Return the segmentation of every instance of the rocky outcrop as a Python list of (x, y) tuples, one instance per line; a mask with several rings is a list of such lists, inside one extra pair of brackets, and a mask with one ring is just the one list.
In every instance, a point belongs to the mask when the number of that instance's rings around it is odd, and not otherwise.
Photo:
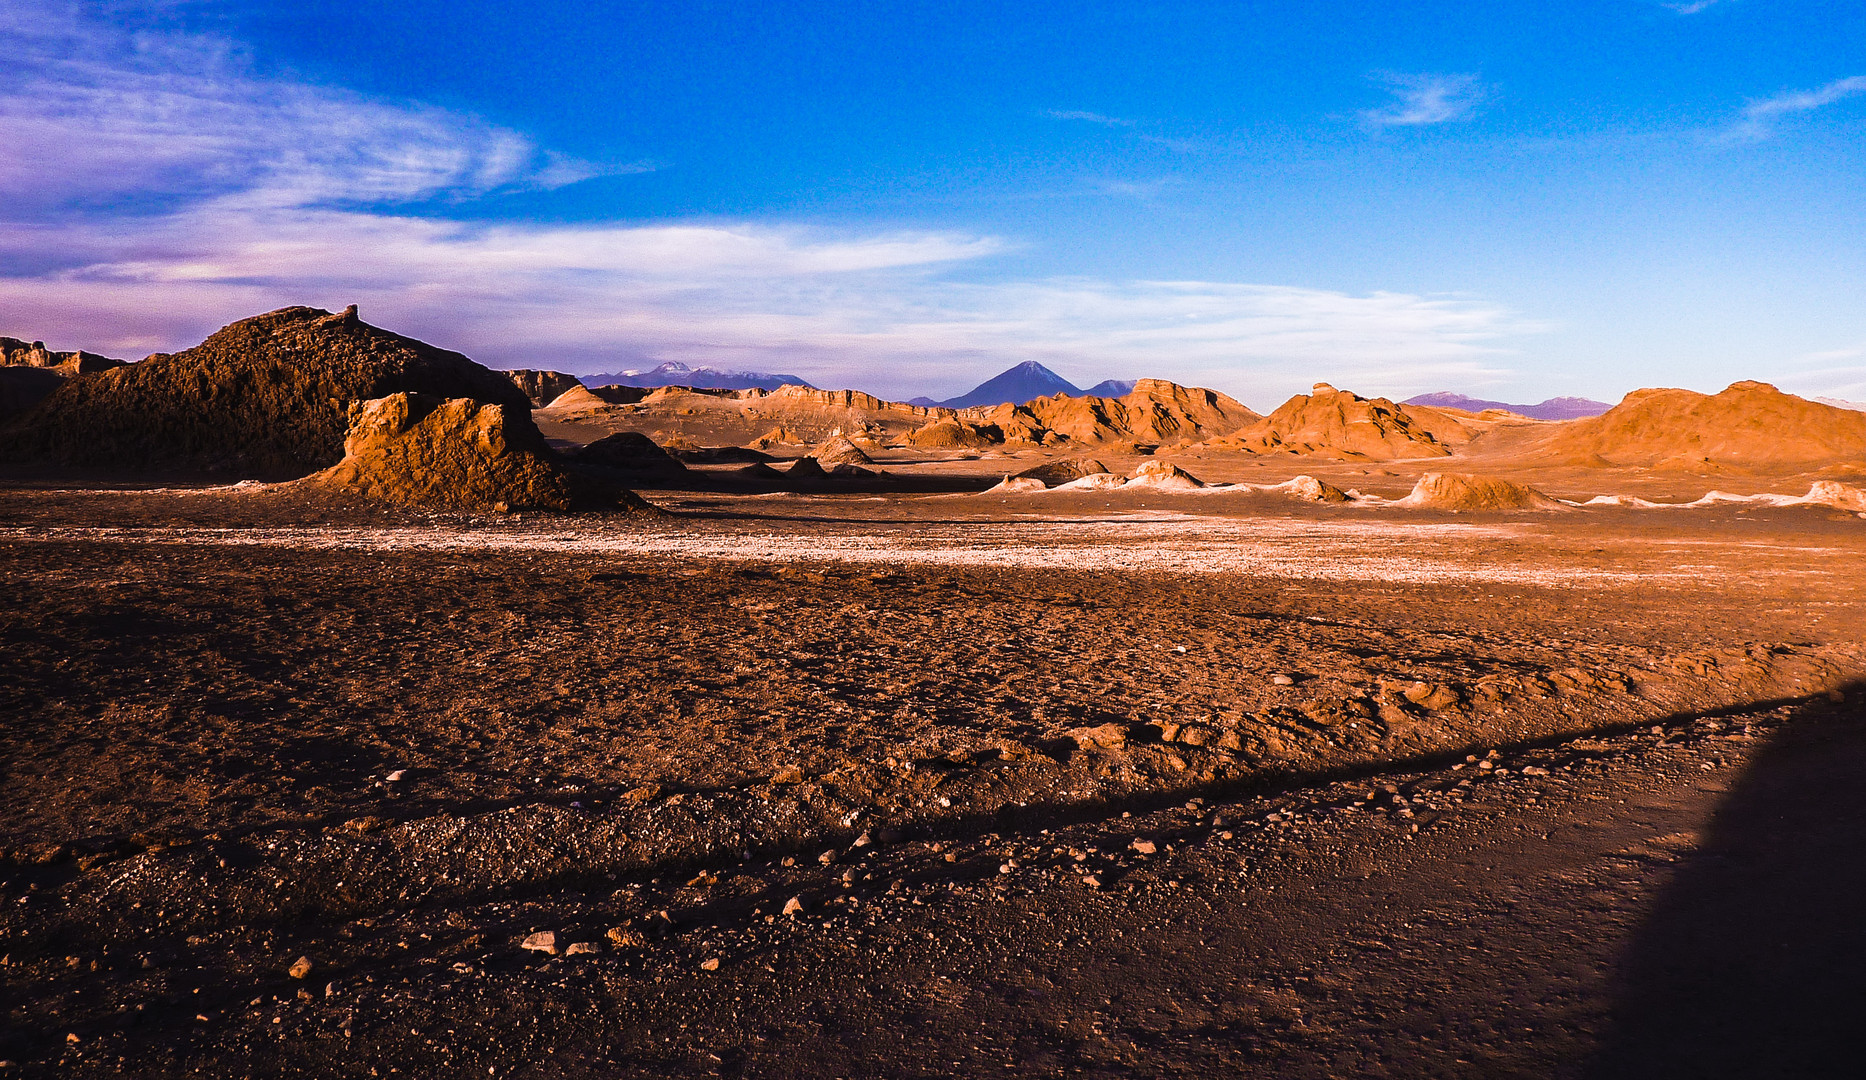
[(870, 456), (846, 437), (838, 435), (833, 437), (817, 446), (810, 455), (821, 466), (829, 470), (842, 465), (863, 466), (874, 464)]
[(1548, 435), (1542, 445), (1544, 454), (1561, 462), (1645, 466), (1678, 471), (1713, 472), (1720, 466), (1812, 465), (1832, 461), (1866, 459), (1866, 413), (1829, 406), (1790, 395), (1767, 383), (1743, 380), (1712, 396), (1681, 389), (1645, 389), (1634, 391), (1602, 416), (1562, 424)]
[(460, 355), (361, 322), (354, 307), (338, 314), (295, 306), (231, 324), (192, 349), (68, 380), (18, 423), (8, 442), (18, 456), (132, 472), (156, 469), (216, 472), (256, 478), (291, 478), (330, 466), (342, 459), (350, 403), (406, 391), (504, 405), (520, 415), (530, 412), (530, 401), (511, 380)]
[(624, 432), (603, 437), (576, 450), (570, 456), (577, 464), (614, 471), (645, 479), (670, 479), (688, 474), (686, 466), (646, 436), (633, 432)]
[(511, 369), (503, 372), (530, 400), (534, 408), (545, 407), (569, 391), (583, 385), (575, 376), (555, 371), (526, 369)]
[(1569, 507), (1536, 489), (1502, 479), (1461, 474), (1426, 473), (1417, 482), (1411, 493), (1394, 504), (1402, 507), (1462, 511), (1491, 510), (1565, 510)]
[(949, 450), (978, 449), (1002, 441), (999, 431), (950, 417), (935, 420), (909, 433), (905, 440), (911, 447), (930, 450)]
[(1296, 395), (1267, 417), (1210, 443), (1215, 449), (1235, 449), (1257, 454), (1288, 453), (1338, 459), (1392, 460), (1450, 455), (1453, 446), (1466, 441), (1475, 433), (1457, 419), (1439, 410), (1410, 409), (1383, 398), (1365, 399), (1322, 382), (1308, 395)]
[(1180, 467), (1164, 461), (1153, 460), (1142, 463), (1136, 470), (1128, 482), (1127, 487), (1145, 487), (1163, 490), (1194, 490), (1206, 487), (1203, 482)]
[(1076, 481), (1088, 476), (1110, 473), (1109, 468), (1100, 461), (1092, 459), (1067, 459), (1042, 464), (1015, 474), (1015, 478), (1037, 480), (1048, 486), (1055, 486)]
[(571, 472), (556, 462), (524, 409), (463, 398), (445, 399), (423, 394), (401, 393), (354, 403), (348, 411), (348, 430), (341, 462), (306, 479), (307, 484), (398, 505), (474, 510), (569, 509), (596, 506), (643, 507), (633, 495)]
[(81, 350), (57, 352), (48, 349), (42, 341), (29, 342), (0, 335), (0, 366), (14, 366), (47, 369), (68, 376), (109, 370), (124, 365), (124, 361)]
[(1060, 395), (1033, 400), (1023, 405), (968, 410), (960, 417), (983, 428), (997, 428), (1002, 441), (1050, 445), (1066, 442), (1105, 445), (1124, 443), (1159, 445), (1199, 441), (1259, 419), (1259, 415), (1227, 396), (1207, 389), (1180, 386), (1164, 380), (1138, 379), (1132, 392), (1120, 398), (1076, 397)]

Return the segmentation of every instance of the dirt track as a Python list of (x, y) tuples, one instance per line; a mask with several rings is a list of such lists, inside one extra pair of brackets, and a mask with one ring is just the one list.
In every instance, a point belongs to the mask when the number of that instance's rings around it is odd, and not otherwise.
[[(6, 1056), (23, 1069), (231, 1072), (656, 1075), (710, 1068), (741, 1075), (1174, 1074), (1429, 1074), (1578, 1073), (1596, 1051), (1623, 1062), (1652, 1040), (1603, 1043), (1621, 979), (1639, 979), (1658, 890), (1722, 828), (1711, 819), (1756, 753), (1742, 725), (1792, 748), (1801, 702), (1858, 678), (1865, 545), (1853, 524), (1794, 511), (1647, 524), (1413, 518), (1372, 528), (1321, 517), (1121, 520), (1055, 525), (965, 519), (951, 501), (706, 503), (708, 515), (648, 523), (426, 519), (222, 496), (64, 496), (6, 495), (5, 748)], [(1438, 777), (1452, 793), (1353, 807), (1354, 788)], [(547, 959), (516, 946), (541, 928), (605, 945), (596, 955)], [(1494, 745), (1509, 771), (1542, 760), (1552, 774), (1456, 786)], [(1271, 823), (1265, 797), (1294, 801), (1309, 824)], [(1175, 845), (1144, 857), (1127, 846), (1136, 835)], [(1651, 749), (1653, 723), (1691, 745)], [(315, 965), (302, 982), (283, 970), (301, 954)], [(1522, 847), (1537, 828), (1568, 840)], [(1594, 730), (1607, 741), (1553, 749)]]

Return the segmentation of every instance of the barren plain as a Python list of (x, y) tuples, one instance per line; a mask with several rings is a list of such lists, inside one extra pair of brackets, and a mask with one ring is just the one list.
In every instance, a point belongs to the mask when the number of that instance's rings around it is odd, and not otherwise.
[(1179, 492), (984, 496), (994, 465), (974, 461), (949, 495), (645, 492), (665, 514), (473, 514), (384, 507), (293, 486), (86, 489), (22, 481), (0, 494), (5, 804), (0, 810), (5, 1072), (18, 1075), (585, 1076), (1820, 1075), (1850, 1056), (1862, 935), (1850, 913), (1860, 882), (1860, 672), (1866, 669), (1866, 531), (1857, 515), (1809, 506), (1458, 514)]

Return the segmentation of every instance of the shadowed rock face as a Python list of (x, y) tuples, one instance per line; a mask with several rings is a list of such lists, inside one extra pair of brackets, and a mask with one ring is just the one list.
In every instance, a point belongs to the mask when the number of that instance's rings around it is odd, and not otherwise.
[(393, 504), (468, 509), (543, 509), (565, 511), (584, 504), (641, 505), (631, 494), (605, 491), (554, 463), (542, 438), (525, 413), (465, 398), (448, 400), (400, 392), (380, 399), (356, 402), (349, 411), (350, 428), (342, 462), (309, 478), (313, 484)]
[(647, 437), (635, 432), (622, 432), (599, 439), (577, 450), (572, 457), (579, 464), (634, 473), (662, 476), (680, 475), (688, 472), (684, 465)]
[(409, 391), (504, 405), (523, 414), (531, 407), (526, 395), (508, 378), (463, 356), (360, 322), (353, 307), (340, 314), (294, 306), (231, 324), (194, 348), (68, 381), (19, 421), (9, 441), (12, 456), (135, 472), (163, 469), (216, 472), (274, 480), (301, 476), (342, 459), (349, 403)]

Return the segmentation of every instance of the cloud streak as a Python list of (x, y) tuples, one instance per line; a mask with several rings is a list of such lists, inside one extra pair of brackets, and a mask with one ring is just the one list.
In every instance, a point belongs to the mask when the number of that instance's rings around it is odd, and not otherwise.
[(1851, 76), (1835, 80), (1817, 89), (1785, 92), (1772, 97), (1750, 101), (1744, 108), (1741, 117), (1726, 133), (1726, 137), (1747, 140), (1765, 139), (1772, 131), (1772, 124), (1782, 117), (1817, 110), (1866, 91), (1866, 76)]
[(1433, 125), (1467, 119), (1484, 97), (1484, 87), (1475, 74), (1413, 74), (1382, 72), (1373, 77), (1397, 99), (1386, 108), (1363, 111), (1360, 115), (1365, 122), (1378, 127), (1404, 127)]
[(1120, 127), (1134, 127), (1134, 121), (1083, 110), (1047, 110), (1045, 114), (1054, 120), (1081, 121), (1107, 126)]

